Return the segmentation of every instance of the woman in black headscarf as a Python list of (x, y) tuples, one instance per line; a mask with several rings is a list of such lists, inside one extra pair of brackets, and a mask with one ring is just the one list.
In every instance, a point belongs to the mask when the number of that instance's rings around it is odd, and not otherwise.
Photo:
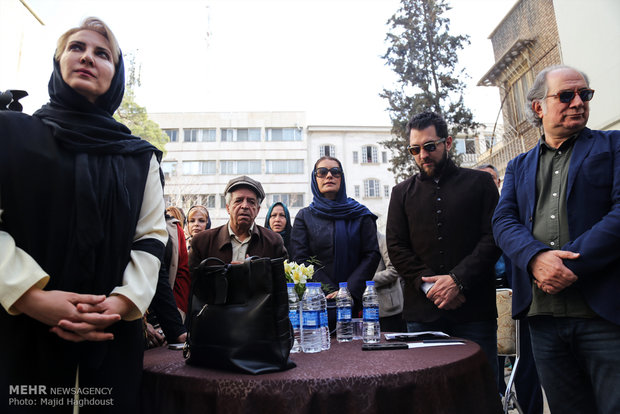
[[(95, 18), (90, 18), (60, 37), (53, 63), (54, 69), (49, 84), (50, 101), (32, 116), (19, 113), (0, 112), (0, 207), (2, 211), (0, 227), (0, 330), (4, 336), (0, 344), (0, 398), (6, 402), (10, 384), (33, 384), (51, 387), (75, 387), (105, 390), (105, 394), (96, 396), (96, 408), (116, 412), (137, 412), (144, 340), (141, 319), (154, 294), (160, 262), (167, 236), (163, 212), (164, 206), (159, 168), (160, 152), (147, 142), (131, 135), (130, 130), (112, 118), (124, 95), (124, 68), (121, 53), (113, 34), (103, 22)], [(28, 408), (28, 412), (47, 409), (39, 404)], [(67, 404), (61, 410), (71, 411), (72, 407)]]
[(333, 291), (327, 295), (327, 300), (335, 298), (340, 282), (348, 282), (348, 288), (354, 300), (354, 313), (361, 309), (361, 303), (366, 281), (372, 279), (379, 263), (380, 257), (376, 233), (376, 217), (366, 207), (355, 200), (347, 197), (344, 173), (340, 161), (334, 157), (325, 156), (316, 161), (311, 178), (311, 188), (313, 195), (313, 202), (307, 207), (300, 210), (295, 219), (291, 239), (291, 256), (296, 263), (307, 263), (312, 257), (321, 263), (312, 280), (329, 286)]
[(266, 215), (264, 227), (272, 230), (280, 234), (283, 239), (285, 247), (289, 253), (290, 251), (290, 237), (292, 228), (289, 211), (285, 204), (281, 202), (275, 202), (270, 207)]

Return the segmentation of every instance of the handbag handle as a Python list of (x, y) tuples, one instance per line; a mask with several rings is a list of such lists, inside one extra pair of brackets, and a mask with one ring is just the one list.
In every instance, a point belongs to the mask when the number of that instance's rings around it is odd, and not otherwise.
[[(221, 267), (222, 271), (211, 275), (210, 280), (211, 286), (212, 288), (205, 302), (213, 304), (226, 304), (228, 293), (228, 281), (226, 275), (228, 271), (230, 264), (228, 264), (216, 257), (209, 257), (200, 262), (198, 268)], [(209, 266), (208, 262), (218, 262)]]
[(207, 266), (207, 263), (210, 261), (216, 261), (220, 263), (218, 264), (225, 265), (226, 265), (226, 263), (220, 259), (216, 257), (208, 257), (200, 262), (199, 267), (202, 266)]

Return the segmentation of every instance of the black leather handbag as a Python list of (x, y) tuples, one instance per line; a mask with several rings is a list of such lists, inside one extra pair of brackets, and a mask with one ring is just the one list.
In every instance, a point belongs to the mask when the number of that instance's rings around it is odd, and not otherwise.
[(257, 374), (286, 370), (296, 365), (288, 359), (294, 340), (292, 326), (288, 317), (288, 298), (283, 263), (285, 259), (276, 259), (252, 257), (239, 264), (227, 264), (216, 258), (205, 259), (193, 272), (189, 308), (189, 330), (184, 353), (188, 364), (211, 368)]

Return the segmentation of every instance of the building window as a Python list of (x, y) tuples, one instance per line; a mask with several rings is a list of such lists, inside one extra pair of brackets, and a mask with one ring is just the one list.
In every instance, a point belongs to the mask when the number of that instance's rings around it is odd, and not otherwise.
[(163, 131), (169, 138), (170, 142), (177, 142), (178, 140), (178, 129), (163, 129)]
[(359, 162), (359, 156), (358, 151), (353, 151), (353, 163), (356, 164)]
[(224, 142), (231, 142), (233, 141), (234, 131), (233, 129), (221, 129), (221, 141)]
[(365, 164), (366, 163), (378, 163), (377, 148), (374, 146), (364, 146), (366, 147), (362, 147), (362, 156), (361, 163)]
[(261, 174), (261, 160), (221, 160), (220, 163), (220, 174)]
[(290, 207), (304, 207), (303, 193), (277, 193), (275, 194), (267, 194), (267, 200), (272, 204), (276, 202), (281, 202)]
[(299, 174), (303, 173), (303, 160), (266, 160), (266, 167), (265, 174)]
[(354, 196), (359, 198), (360, 196), (360, 187), (359, 185), (355, 185), (354, 188)]
[(302, 137), (301, 128), (268, 128), (266, 131), (266, 141), (301, 141)]
[(215, 208), (215, 200), (216, 196), (214, 195), (207, 195), (203, 200), (203, 205), (204, 205), (208, 208)]
[(202, 205), (210, 209), (215, 208), (215, 195), (205, 194), (191, 194), (183, 196), (183, 204), (184, 208), (188, 209), (195, 205)]
[(384, 185), (384, 194), (385, 198), (389, 198), (390, 196), (390, 190), (389, 185)]
[(454, 140), (457, 154), (476, 154), (475, 138), (471, 137), (472, 138), (459, 138)]
[(222, 195), (220, 197), (220, 207), (221, 209), (225, 209), (226, 207), (226, 202), (225, 197), (226, 196)]
[(483, 152), (491, 148), (495, 140), (494, 139), (493, 135), (485, 135), (484, 137), (485, 143), (485, 147)]
[(380, 192), (380, 187), (379, 180), (373, 179), (368, 179), (364, 181), (364, 197), (369, 198), (379, 198), (381, 197)]
[(216, 173), (216, 161), (183, 161), (183, 175), (211, 175)]
[(177, 161), (163, 161), (161, 164), (162, 172), (163, 172), (166, 179), (167, 179), (171, 177), (176, 176)]
[(322, 145), (321, 147), (320, 145), (320, 150), (319, 157), (329, 156), (335, 158), (336, 156), (335, 151), (335, 147), (332, 145)]
[(510, 88), (510, 95), (512, 102), (511, 102), (513, 117), (513, 121), (517, 124), (527, 121), (524, 104), (528, 92), (533, 82), (532, 76), (530, 71), (527, 71), (527, 66), (523, 63), (519, 69), (524, 70), (523, 75), (516, 79)]
[(221, 129), (221, 142), (239, 142), (256, 141), (260, 141), (261, 137), (261, 128), (242, 128), (232, 129)]
[(382, 163), (386, 163), (388, 162), (387, 151), (382, 151)]
[(200, 195), (196, 194), (184, 194), (182, 197), (182, 207), (188, 212), (189, 208), (195, 205), (199, 205), (200, 203)]
[(198, 129), (192, 128), (190, 129), (184, 129), (184, 142), (214, 142), (216, 139), (216, 130), (212, 128), (206, 129)]

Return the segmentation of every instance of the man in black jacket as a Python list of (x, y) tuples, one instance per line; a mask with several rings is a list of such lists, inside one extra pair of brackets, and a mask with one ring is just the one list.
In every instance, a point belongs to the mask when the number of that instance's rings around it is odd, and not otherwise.
[(407, 323), (408, 331), (438, 330), (474, 341), (480, 345), (487, 357), (493, 371), (497, 375), (497, 346), (494, 265), (500, 255), (492, 235), (491, 218), (498, 199), (498, 193), (490, 175), (484, 172), (457, 167), (448, 155), (453, 142), (448, 133), (446, 122), (436, 113), (424, 112), (413, 117), (409, 123), (410, 135), (409, 151), (414, 157), (420, 172), (394, 187), (391, 195), (386, 232), (389, 256), (398, 272), (405, 280), (403, 317)]

